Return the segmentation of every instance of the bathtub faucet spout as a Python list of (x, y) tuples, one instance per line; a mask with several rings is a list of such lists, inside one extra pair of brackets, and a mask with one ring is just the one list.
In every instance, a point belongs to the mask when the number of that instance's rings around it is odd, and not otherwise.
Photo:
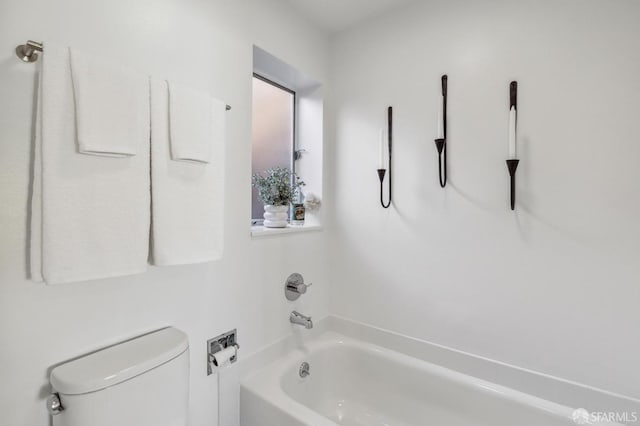
[(303, 326), (307, 329), (312, 329), (313, 327), (313, 323), (311, 317), (310, 317), (303, 315), (296, 311), (292, 311), (290, 315), (290, 321), (291, 323)]

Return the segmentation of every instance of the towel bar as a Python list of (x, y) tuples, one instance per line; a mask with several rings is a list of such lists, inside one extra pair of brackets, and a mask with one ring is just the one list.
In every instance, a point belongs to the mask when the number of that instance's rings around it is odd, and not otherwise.
[[(24, 62), (28, 63), (32, 63), (36, 61), (39, 57), (38, 52), (43, 52), (43, 44), (39, 42), (28, 40), (26, 44), (20, 45), (16, 47), (15, 51), (18, 58)], [(231, 110), (231, 106), (226, 104), (226, 109), (227, 111)]]

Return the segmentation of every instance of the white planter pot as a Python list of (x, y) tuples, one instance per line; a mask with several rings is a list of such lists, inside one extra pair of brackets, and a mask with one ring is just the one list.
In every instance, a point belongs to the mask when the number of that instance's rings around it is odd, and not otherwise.
[(288, 206), (282, 206), (264, 205), (264, 227), (269, 228), (284, 228), (287, 226), (288, 212)]

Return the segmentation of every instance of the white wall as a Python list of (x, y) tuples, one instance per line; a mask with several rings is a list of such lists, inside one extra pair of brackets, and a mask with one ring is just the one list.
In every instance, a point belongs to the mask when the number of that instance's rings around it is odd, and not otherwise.
[[(640, 3), (633, 0), (521, 0), (432, 0), (419, 3), (341, 34), (333, 39), (332, 97), (335, 109), (335, 147), (327, 161), (336, 163), (331, 192), (335, 191), (332, 242), (332, 280), (337, 289), (332, 294), (332, 311), (346, 317), (491, 358), (640, 398), (639, 338), (640, 323), (640, 167), (640, 128), (637, 124), (640, 114)], [(386, 106), (395, 106), (394, 208), (380, 208), (377, 172), (379, 128), (385, 125)], [(518, 171), (518, 204), (515, 214), (508, 209), (508, 177), (506, 166), (508, 123), (508, 84), (513, 79), (519, 80), (519, 124), (521, 165)], [(435, 145), (437, 99), (441, 73), (449, 74), (449, 184), (445, 191), (439, 188)]]
[[(329, 280), (335, 281), (331, 310), (341, 315), (481, 355), (640, 398), (640, 374), (637, 368), (640, 288), (638, 257), (640, 252), (639, 129), (635, 124), (640, 111), (639, 3), (633, 0), (490, 1), (448, 0), (423, 2), (337, 36), (333, 41), (332, 83), (328, 85), (336, 115), (328, 150), (330, 164), (324, 208), (332, 212), (331, 243), (326, 247), (325, 232), (256, 240), (249, 238), (252, 44), (257, 44), (320, 82), (327, 79), (327, 40), (278, 0), (210, 1), (191, 0), (91, 1), (3, 0), (0, 4), (0, 358), (2, 424), (40, 426), (49, 424), (43, 403), (50, 366), (133, 335), (171, 324), (188, 331), (192, 345), (191, 425), (216, 425), (216, 379), (205, 376), (204, 340), (237, 326), (244, 357), (289, 332), (289, 306), (282, 296), (283, 279), (296, 270), (316, 285), (294, 306), (318, 319), (327, 314)], [(35, 65), (18, 62), (12, 49), (27, 39), (50, 40), (91, 50), (157, 76), (207, 88), (233, 106), (228, 123), (224, 261), (209, 264), (151, 270), (139, 276), (51, 287), (30, 282), (26, 278), (26, 242)], [(518, 211), (507, 210), (506, 148), (508, 83), (512, 78), (520, 80), (520, 153)], [(387, 104), (396, 107), (394, 208), (384, 211), (378, 206), (377, 131), (384, 123)], [(439, 76), (445, 71), (450, 77), (450, 185), (444, 192), (437, 184), (434, 138)]]
[[(191, 425), (216, 425), (216, 382), (214, 376), (206, 377), (205, 340), (237, 326), (242, 358), (292, 331), (287, 317), (293, 307), (318, 319), (327, 314), (328, 299), (323, 232), (251, 241), (249, 237), (252, 45), (257, 44), (322, 83), (326, 78), (327, 40), (278, 0), (210, 1), (189, 0), (93, 1), (71, 0), (2, 0), (0, 7), (0, 373), (0, 409), (3, 425), (48, 426), (49, 420), (44, 406), (50, 367), (81, 354), (162, 326), (174, 325), (188, 332), (191, 344)], [(221, 262), (190, 266), (152, 269), (144, 275), (51, 287), (26, 280), (27, 225), (35, 64), (23, 64), (14, 56), (13, 49), (28, 39), (52, 41), (85, 49), (151, 74), (211, 91), (234, 107), (228, 114), (226, 161), (225, 235), (225, 256)], [(317, 285), (295, 305), (285, 301), (282, 287), (289, 272), (300, 272)]]

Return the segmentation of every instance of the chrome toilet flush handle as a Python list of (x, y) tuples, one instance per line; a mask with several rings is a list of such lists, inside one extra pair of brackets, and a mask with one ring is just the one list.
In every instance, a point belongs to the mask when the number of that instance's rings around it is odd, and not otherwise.
[(306, 293), (308, 288), (312, 285), (312, 283), (306, 284), (304, 283), (304, 279), (301, 274), (297, 273), (292, 273), (287, 279), (285, 283), (285, 295), (288, 301), (294, 301), (298, 299), (301, 295)]
[(59, 414), (65, 409), (62, 405), (58, 393), (52, 393), (47, 397), (46, 403), (47, 409), (50, 415), (54, 416)]

